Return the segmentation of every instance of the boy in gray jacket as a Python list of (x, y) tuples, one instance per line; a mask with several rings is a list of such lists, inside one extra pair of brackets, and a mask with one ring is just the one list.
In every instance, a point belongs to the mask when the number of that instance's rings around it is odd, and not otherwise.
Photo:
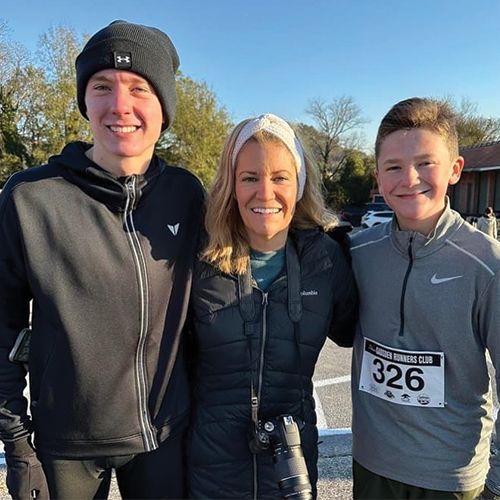
[(486, 351), (497, 369), (500, 361), (500, 245), (464, 221), (459, 214), (451, 209), (446, 194), (448, 186), (458, 182), (465, 162), (458, 152), (458, 143), (453, 113), (445, 103), (428, 99), (413, 98), (397, 103), (382, 120), (376, 140), (377, 178), (380, 191), (395, 213), (392, 221), (358, 233), (352, 239), (353, 266), (360, 293), (360, 317), (354, 345), (352, 378), (353, 416), (354, 499), (394, 499), (398, 498), (447, 499), (497, 498), (500, 493), (500, 462), (498, 456), (490, 454), (490, 436), (494, 425), (491, 388)]

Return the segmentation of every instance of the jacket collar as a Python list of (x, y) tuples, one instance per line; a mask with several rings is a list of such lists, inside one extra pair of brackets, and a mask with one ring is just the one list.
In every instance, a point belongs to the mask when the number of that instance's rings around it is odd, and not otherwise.
[(140, 204), (141, 200), (151, 189), (155, 181), (164, 169), (165, 165), (155, 154), (152, 159), (147, 171), (143, 174), (133, 176), (119, 177), (105, 170), (87, 158), (85, 152), (93, 145), (78, 141), (67, 145), (60, 154), (50, 158), (48, 163), (56, 163), (65, 166), (66, 177), (92, 198), (102, 203), (115, 212), (124, 212), (127, 202), (127, 191), (126, 184), (132, 177), (136, 177), (136, 206)]
[(446, 242), (465, 222), (460, 215), (450, 207), (450, 200), (446, 196), (446, 202), (445, 209), (438, 221), (435, 228), (427, 236), (415, 231), (404, 231), (400, 229), (395, 215), (390, 224), (391, 240), (398, 250), (406, 255), (411, 241), (412, 252), (413, 258), (418, 258), (423, 257), (441, 248)]
[[(288, 314), (292, 322), (296, 323), (300, 321), (302, 316), (302, 299), (300, 295), (301, 280), (300, 263), (293, 238), (288, 237), (285, 250), (287, 275), (288, 309)], [(238, 281), (239, 301), (240, 310), (242, 317), (245, 322), (245, 331), (250, 335), (253, 331), (250, 323), (255, 322), (257, 313), (253, 298), (253, 292), (251, 272), (249, 265), (246, 273), (237, 277)]]

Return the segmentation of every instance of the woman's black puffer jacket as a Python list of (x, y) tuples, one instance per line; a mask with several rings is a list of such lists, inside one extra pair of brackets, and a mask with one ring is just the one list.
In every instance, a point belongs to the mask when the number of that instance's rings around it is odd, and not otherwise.
[[(305, 422), (301, 434), (302, 446), (315, 495), (317, 476), (317, 433), (314, 407), (312, 378), (316, 361), (327, 336), (343, 346), (351, 346), (357, 305), (357, 296), (353, 276), (338, 244), (320, 230), (291, 231), (286, 248), (286, 267), (265, 293), (250, 283), (250, 278), (225, 275), (206, 263), (199, 262), (193, 281), (192, 322), (195, 347), (194, 366), (195, 376), (194, 411), (189, 444), (189, 462), (190, 498), (219, 499), (275, 499), (281, 497), (272, 459), (272, 447), (255, 455), (250, 452), (249, 441), (254, 420), (266, 421), (284, 415), (291, 415)], [(252, 396), (256, 412), (252, 419)]]

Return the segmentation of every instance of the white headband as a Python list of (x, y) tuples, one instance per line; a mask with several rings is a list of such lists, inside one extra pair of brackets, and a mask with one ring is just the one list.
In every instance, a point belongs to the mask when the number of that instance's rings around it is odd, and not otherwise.
[(301, 199), (303, 194), (306, 178), (306, 171), (303, 151), (300, 143), (293, 130), (287, 122), (275, 115), (268, 113), (251, 120), (244, 125), (236, 139), (231, 161), (234, 170), (237, 156), (244, 144), (253, 136), (258, 132), (264, 131), (278, 138), (284, 143), (291, 153), (295, 160), (297, 167), (298, 188), (297, 197), (297, 202)]

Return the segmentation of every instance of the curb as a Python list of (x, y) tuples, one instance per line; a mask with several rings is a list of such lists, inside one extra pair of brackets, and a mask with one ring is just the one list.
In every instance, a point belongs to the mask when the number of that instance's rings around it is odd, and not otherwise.
[(318, 445), (319, 455), (319, 459), (345, 457), (351, 456), (352, 452), (352, 433), (350, 429), (323, 429), (319, 431), (319, 440)]

